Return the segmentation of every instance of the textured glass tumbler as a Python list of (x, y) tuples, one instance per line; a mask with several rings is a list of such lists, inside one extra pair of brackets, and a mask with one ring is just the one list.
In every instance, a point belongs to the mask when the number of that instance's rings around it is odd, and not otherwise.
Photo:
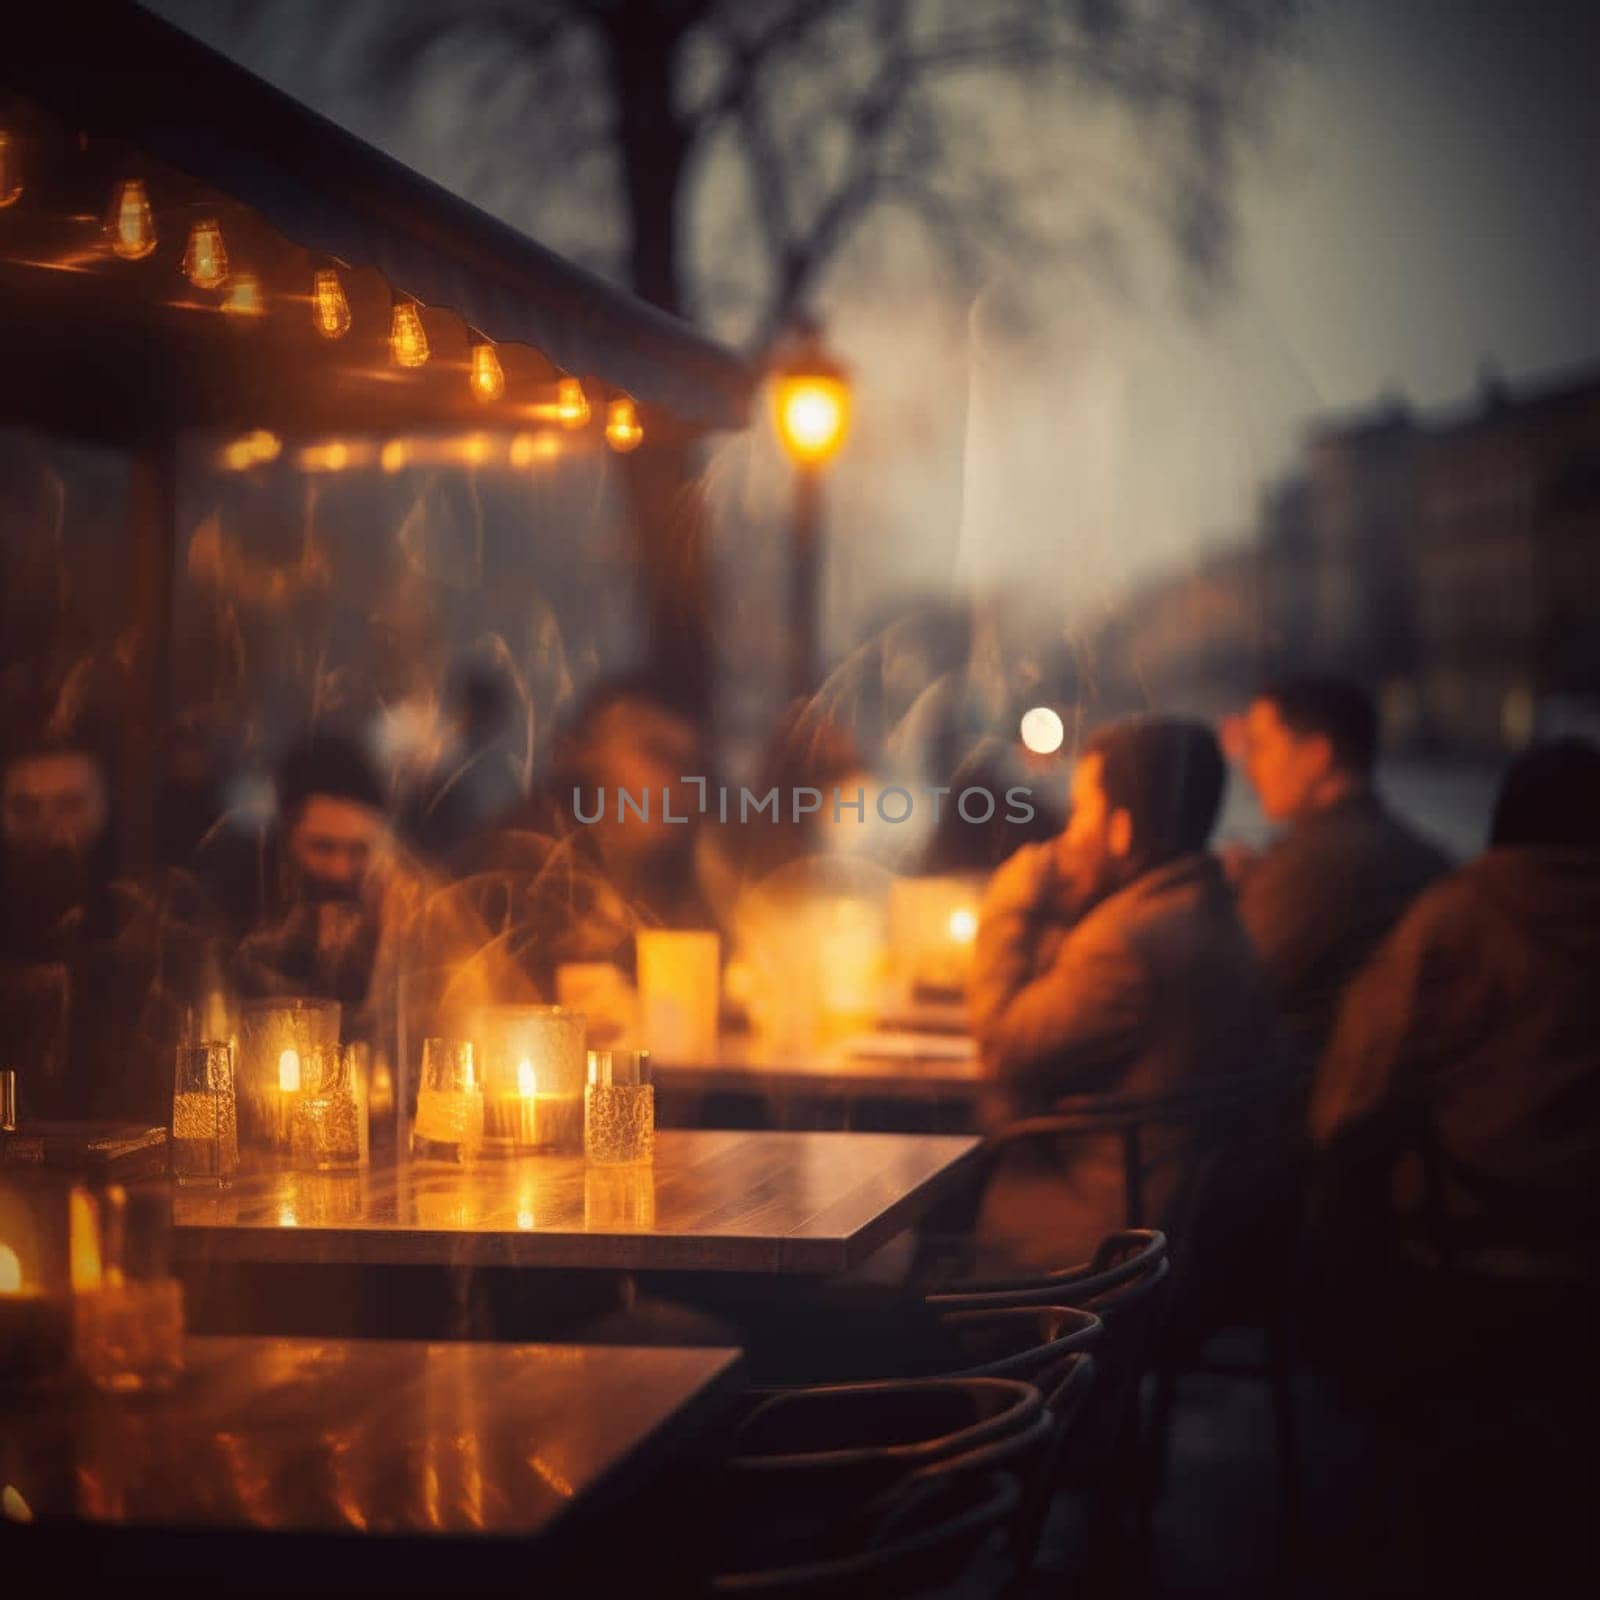
[(642, 1051), (591, 1051), (588, 1055), (588, 1081), (585, 1094), (585, 1155), (595, 1165), (628, 1165), (649, 1161), (653, 1158), (655, 1124), (653, 1086), (649, 1080), (649, 1055)]
[(239, 1171), (239, 1159), (233, 1049), (230, 1043), (214, 1041), (178, 1047), (174, 1088), (171, 1133), (172, 1172), (179, 1184), (221, 1184), (230, 1181)]
[(290, 1125), (290, 1151), (293, 1168), (309, 1172), (355, 1171), (362, 1164), (364, 1108), (357, 1090), (354, 1047), (334, 1047), (317, 1050), (312, 1057), (311, 1087), (299, 1095), (292, 1107)]
[(424, 1041), (422, 1068), (412, 1140), (413, 1155), (418, 1158), (463, 1163), (475, 1160), (481, 1152), (484, 1138), (484, 1095), (475, 1065), (473, 1044), (468, 1041), (434, 1038)]

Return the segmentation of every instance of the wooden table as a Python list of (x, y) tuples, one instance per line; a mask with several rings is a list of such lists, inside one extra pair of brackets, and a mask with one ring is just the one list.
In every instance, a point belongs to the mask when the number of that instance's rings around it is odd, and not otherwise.
[(766, 1275), (820, 1277), (847, 1272), (916, 1222), (950, 1185), (978, 1148), (978, 1139), (964, 1136), (668, 1130), (659, 1133), (653, 1165), (629, 1168), (587, 1167), (581, 1157), (534, 1157), (461, 1168), (403, 1164), (346, 1178), (281, 1173), (243, 1178), (224, 1191), (179, 1190), (174, 1201), (174, 1248), (181, 1264), (252, 1263), (594, 1269), (611, 1272)]
[[(739, 1353), (734, 1350), (233, 1338), (188, 1340), (185, 1374), (173, 1394), (120, 1400), (91, 1394), (6, 1405), (0, 1412), (0, 1473), (41, 1523), (71, 1518), (76, 1540), (92, 1525), (286, 1533), (547, 1538), (581, 1503), (613, 1500), (628, 1483), (639, 1483), (731, 1402), (742, 1386)], [(364, 1560), (386, 1548), (368, 1541), (358, 1546)], [(316, 1566), (307, 1564), (303, 1579), (318, 1590)]]

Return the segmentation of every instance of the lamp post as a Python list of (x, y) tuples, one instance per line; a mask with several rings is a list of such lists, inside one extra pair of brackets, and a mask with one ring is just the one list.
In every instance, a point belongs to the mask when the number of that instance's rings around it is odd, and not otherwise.
[(849, 427), (851, 395), (847, 370), (825, 351), (818, 327), (808, 321), (798, 327), (781, 350), (772, 370), (772, 399), (778, 436), (795, 469), (795, 489), (790, 608), (790, 696), (803, 699), (816, 690), (819, 672), (819, 600), (822, 481), (825, 470), (842, 445)]

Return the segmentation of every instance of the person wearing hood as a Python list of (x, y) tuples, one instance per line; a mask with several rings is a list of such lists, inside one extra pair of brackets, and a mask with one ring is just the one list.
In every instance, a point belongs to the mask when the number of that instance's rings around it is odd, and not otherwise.
[[(1267, 981), (1240, 921), (1219, 862), (1206, 848), (1220, 805), (1226, 769), (1214, 735), (1203, 724), (1151, 716), (1105, 728), (1087, 744), (1073, 772), (1071, 820), (1049, 843), (1024, 845), (995, 874), (981, 908), (969, 1007), (985, 1075), (992, 1082), (998, 1120), (1043, 1114), (1064, 1096), (1111, 1091), (1129, 1097), (1159, 1097), (1263, 1069), (1274, 1058), (1275, 1016)], [(1025, 1148), (1008, 1155), (985, 1194), (976, 1232), (979, 1251), (997, 1264), (1048, 1268), (1087, 1258), (1103, 1235), (1127, 1223), (1120, 1139), (1110, 1136), (1030, 1154)], [(1153, 1173), (1147, 1197), (1155, 1225), (1167, 1224), (1188, 1163), (1176, 1145), (1147, 1151)]]
[[(1568, 739), (1531, 751), (1510, 768), (1498, 796), (1488, 852), (1421, 896), (1350, 989), (1313, 1085), (1311, 1139), (1327, 1159), (1348, 1161), (1407, 1148), (1390, 1174), (1389, 1203), (1398, 1217), (1404, 1247), (1422, 1261), (1437, 1257), (1444, 1228), (1453, 1267), (1494, 1278), (1593, 1278), (1600, 1257), (1600, 919), (1600, 748)], [(1426, 1188), (1420, 1158), (1406, 1143), (1421, 1126), (1434, 1159), (1433, 1182)]]

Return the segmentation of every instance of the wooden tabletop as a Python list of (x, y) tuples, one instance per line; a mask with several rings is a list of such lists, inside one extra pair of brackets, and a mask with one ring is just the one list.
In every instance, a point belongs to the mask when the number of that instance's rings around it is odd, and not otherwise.
[(180, 1262), (494, 1266), (658, 1272), (828, 1275), (849, 1270), (922, 1217), (978, 1148), (976, 1138), (882, 1134), (664, 1130), (658, 1134), (654, 1164), (624, 1168), (587, 1167), (582, 1157), (540, 1156), (455, 1168), (413, 1162), (344, 1178), (282, 1173), (243, 1177), (225, 1190), (179, 1189), (174, 1200), (174, 1244)]
[(738, 1038), (724, 1039), (715, 1060), (689, 1063), (654, 1062), (655, 1081), (662, 1092), (731, 1093), (778, 1097), (787, 1096), (865, 1098), (894, 1101), (975, 1100), (984, 1081), (972, 1040), (904, 1032), (865, 1036), (859, 1044), (824, 1055), (760, 1059)]
[(59, 1517), (99, 1524), (328, 1533), (540, 1535), (627, 1464), (629, 1476), (660, 1459), (733, 1398), (742, 1384), (737, 1350), (565, 1345), (425, 1344), (395, 1341), (242, 1338), (187, 1340), (185, 1373), (173, 1393), (126, 1401), (91, 1395), (66, 1402), (7, 1405), (0, 1419), (6, 1478), (41, 1523)]

